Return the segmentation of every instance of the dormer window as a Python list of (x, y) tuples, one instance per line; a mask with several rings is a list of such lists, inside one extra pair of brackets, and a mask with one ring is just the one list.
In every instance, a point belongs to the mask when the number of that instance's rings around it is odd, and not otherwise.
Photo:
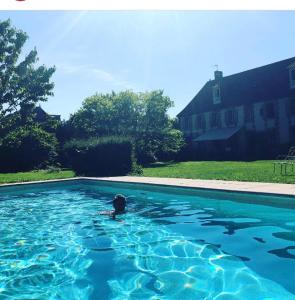
[(290, 87), (291, 89), (295, 88), (295, 67), (291, 68), (289, 71), (290, 83)]
[(213, 104), (217, 104), (221, 103), (221, 101), (220, 86), (217, 84), (213, 86)]

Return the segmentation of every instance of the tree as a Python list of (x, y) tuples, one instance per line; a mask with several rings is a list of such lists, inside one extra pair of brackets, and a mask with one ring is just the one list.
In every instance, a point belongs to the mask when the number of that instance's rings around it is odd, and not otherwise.
[(110, 94), (96, 94), (83, 100), (82, 107), (77, 112), (70, 117), (69, 123), (74, 129), (75, 135), (78, 137), (87, 137), (120, 134), (129, 134), (134, 132), (136, 128), (138, 119), (137, 104), (138, 106), (138, 95), (130, 91), (125, 91), (117, 94), (113, 92)]
[(38, 126), (24, 126), (12, 131), (4, 137), (0, 143), (0, 172), (28, 171), (37, 168), (45, 167), (54, 163), (57, 154), (56, 151), (57, 141), (54, 135), (44, 131)]
[(140, 127), (140, 131), (148, 133), (157, 132), (164, 129), (171, 126), (169, 117), (167, 112), (169, 108), (173, 107), (173, 101), (168, 97), (163, 95), (163, 90), (157, 90), (155, 91), (147, 92), (139, 94), (139, 99), (140, 113), (139, 122), (138, 126)]
[(162, 141), (156, 153), (157, 158), (163, 161), (165, 161), (174, 160), (179, 151), (183, 148), (185, 144), (182, 132), (176, 129), (172, 128), (173, 129), (169, 129), (163, 134)]
[(30, 117), (35, 104), (41, 101), (47, 101), (47, 97), (54, 94), (52, 92), (54, 85), (50, 80), (55, 71), (55, 67), (47, 68), (43, 65), (37, 67), (35, 66), (38, 61), (37, 53), (36, 49), (30, 51), (21, 61), (21, 51), (28, 37), (26, 33), (11, 26), (10, 20), (0, 22), (0, 131), (5, 127), (17, 122), (22, 126)]
[(75, 114), (71, 115), (69, 122), (69, 127), (73, 128), (73, 137), (80, 138), (87, 138), (95, 136), (115, 135), (130, 136), (134, 142), (136, 155), (139, 162), (144, 164), (156, 160), (159, 154), (162, 158), (169, 157), (181, 148), (183, 141), (181, 132), (173, 128), (173, 121), (167, 114), (168, 109), (174, 105), (170, 98), (164, 95), (162, 90), (142, 93), (135, 93), (131, 91), (125, 91), (118, 93), (113, 92), (110, 94), (97, 94), (85, 99), (81, 107)]
[(34, 108), (38, 102), (47, 101), (47, 97), (54, 94), (52, 92), (54, 85), (50, 80), (55, 70), (55, 67), (47, 68), (43, 65), (36, 66), (38, 59), (36, 49), (32, 50), (22, 59), (22, 49), (28, 38), (27, 34), (21, 30), (12, 27), (10, 20), (0, 21), (0, 163), (2, 171), (13, 171), (28, 170), (39, 167), (43, 167), (52, 163), (56, 156), (56, 151), (57, 141), (53, 134), (48, 133), (44, 130), (50, 129), (52, 132), (57, 125), (50, 122), (44, 122), (38, 125), (34, 124)]

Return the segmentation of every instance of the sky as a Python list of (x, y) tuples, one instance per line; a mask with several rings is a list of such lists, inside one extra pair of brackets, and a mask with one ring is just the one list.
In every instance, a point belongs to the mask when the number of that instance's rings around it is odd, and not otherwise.
[(10, 18), (14, 26), (28, 33), (29, 38), (23, 50), (23, 56), (36, 46), (40, 63), (49, 66), (56, 66), (56, 71), (52, 79), (55, 84), (54, 96), (48, 98), (47, 102), (41, 105), (48, 113), (61, 115), (64, 120), (80, 108), (84, 99), (96, 93), (106, 93), (130, 89), (136, 92), (142, 92), (157, 89), (163, 89), (165, 94), (174, 101), (174, 107), (168, 112), (173, 117), (184, 108), (207, 81), (214, 78), (215, 64), (225, 76), (295, 56), (295, 11), (230, 11), (135, 11), (131, 12), (117, 11), (0, 11), (0, 20)]

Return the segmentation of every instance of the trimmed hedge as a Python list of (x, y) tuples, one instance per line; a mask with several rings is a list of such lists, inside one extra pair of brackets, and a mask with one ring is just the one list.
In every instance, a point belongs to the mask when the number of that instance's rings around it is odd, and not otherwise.
[(128, 138), (113, 136), (109, 136), (109, 137), (93, 138), (86, 140), (77, 140), (75, 139), (70, 141), (65, 144), (64, 149), (65, 156), (70, 166), (78, 175), (99, 176), (116, 176), (125, 175), (131, 172), (134, 164), (133, 148), (132, 143)]

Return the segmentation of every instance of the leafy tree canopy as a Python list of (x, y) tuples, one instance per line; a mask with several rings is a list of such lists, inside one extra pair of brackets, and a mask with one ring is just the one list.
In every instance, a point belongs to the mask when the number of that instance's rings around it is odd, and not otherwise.
[(170, 122), (167, 112), (169, 108), (173, 106), (173, 103), (169, 97), (163, 95), (163, 91), (156, 91), (141, 93), (135, 93), (131, 91), (124, 91), (119, 93), (112, 92), (111, 94), (97, 94), (85, 99), (81, 107), (76, 113), (71, 116), (69, 121), (76, 130), (78, 134), (85, 135), (105, 135), (121, 133), (124, 134), (133, 134), (137, 132), (156, 132), (169, 126)]
[[(0, 128), (7, 125), (7, 121), (16, 122), (16, 119), (26, 120), (30, 114), (34, 105), (38, 102), (46, 101), (48, 96), (53, 95), (52, 91), (54, 84), (50, 81), (51, 77), (55, 71), (54, 67), (47, 68), (44, 65), (36, 66), (38, 59), (36, 49), (32, 50), (21, 60), (22, 49), (28, 38), (27, 34), (21, 30), (12, 27), (10, 20), (0, 21)], [(10, 117), (13, 113), (15, 118)]]
[(173, 128), (173, 121), (168, 115), (168, 109), (174, 105), (170, 98), (164, 95), (162, 90), (158, 90), (142, 93), (136, 93), (128, 90), (117, 93), (113, 92), (110, 94), (97, 94), (85, 99), (80, 109), (70, 117), (69, 123), (73, 129), (74, 136), (80, 138), (109, 135), (118, 135), (131, 136), (135, 143), (137, 157), (141, 163), (149, 162), (154, 160), (159, 156), (164, 156), (159, 153), (164, 152), (176, 153), (182, 147), (183, 141), (181, 133), (177, 130)]
[(138, 95), (130, 91), (126, 91), (117, 94), (113, 92), (110, 94), (99, 94), (86, 98), (83, 103), (81, 108), (76, 113), (71, 116), (69, 121), (76, 131), (76, 134), (83, 136), (81, 137), (90, 136), (94, 136), (109, 135), (117, 133), (129, 133), (136, 130), (139, 112), (137, 111), (138, 101)]

